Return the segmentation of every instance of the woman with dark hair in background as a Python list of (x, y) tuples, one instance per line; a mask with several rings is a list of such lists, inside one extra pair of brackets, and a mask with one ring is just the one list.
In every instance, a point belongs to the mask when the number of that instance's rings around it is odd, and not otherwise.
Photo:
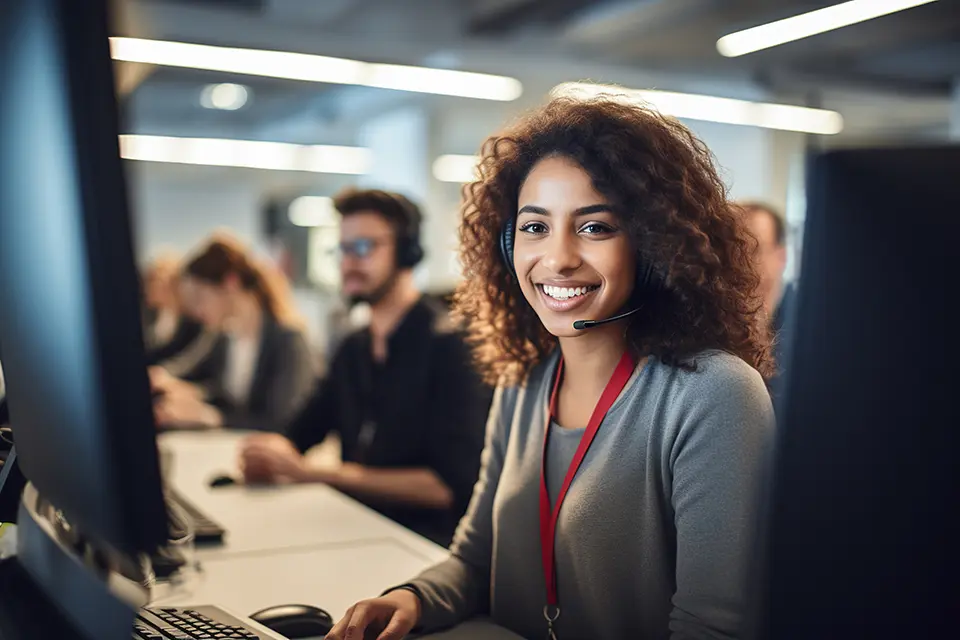
[(177, 353), (188, 343), (199, 335), (203, 328), (200, 323), (184, 316), (179, 293), (180, 269), (179, 260), (171, 255), (163, 255), (152, 260), (145, 270), (143, 276), (143, 290), (145, 310), (145, 328), (144, 335), (149, 365), (156, 364)]
[(210, 353), (217, 341), (218, 333), (206, 327), (192, 316), (185, 302), (179, 260), (170, 254), (156, 257), (148, 266), (143, 276), (144, 314), (144, 332), (147, 366), (158, 365), (174, 376), (190, 380), (196, 368)]
[(208, 328), (222, 333), (222, 337), (212, 352), (191, 375), (194, 384), (177, 379), (161, 368), (150, 369), (154, 388), (162, 394), (155, 406), (157, 423), (165, 426), (220, 427), (274, 431), (282, 429), (297, 412), (311, 391), (315, 379), (310, 350), (302, 331), (302, 321), (294, 306), (289, 288), (282, 275), (269, 267), (254, 260), (243, 246), (228, 237), (217, 237), (185, 265), (183, 272), (183, 285), (191, 310)]
[(498, 381), (479, 481), (446, 560), (384, 596), (352, 606), (327, 638), (397, 640), (416, 626), (428, 632), (482, 614), (524, 637), (621, 639), (742, 638), (751, 559), (755, 553), (760, 493), (772, 445), (773, 411), (763, 378), (771, 372), (770, 341), (755, 294), (757, 277), (743, 215), (730, 206), (708, 150), (687, 128), (650, 110), (611, 99), (581, 101), (558, 99), (482, 147), (479, 180), (466, 189), (461, 245), (464, 279), (455, 307), (469, 322), (479, 363), (490, 381)]

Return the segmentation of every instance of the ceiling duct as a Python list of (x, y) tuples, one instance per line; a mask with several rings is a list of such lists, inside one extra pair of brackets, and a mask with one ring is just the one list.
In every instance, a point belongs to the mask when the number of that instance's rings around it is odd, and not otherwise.
[(467, 6), (467, 18), (466, 29), (468, 33), (478, 35), (500, 35), (540, 25), (550, 25), (563, 22), (572, 15), (590, 6), (598, 4), (597, 0), (471, 0)]
[(158, 4), (187, 5), (193, 8), (201, 8), (223, 10), (233, 10), (237, 11), (258, 13), (262, 12), (267, 0), (149, 0), (149, 4)]

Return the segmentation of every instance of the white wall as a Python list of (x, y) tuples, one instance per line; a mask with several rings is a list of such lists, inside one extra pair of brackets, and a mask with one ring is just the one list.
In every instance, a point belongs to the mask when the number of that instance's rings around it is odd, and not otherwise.
[(227, 228), (259, 252), (267, 252), (262, 214), (265, 204), (272, 198), (282, 198), (308, 194), (329, 195), (356, 181), (356, 177), (336, 175), (138, 162), (126, 162), (135, 233), (135, 244), (142, 261), (168, 249), (182, 253), (192, 249), (213, 231)]
[(773, 135), (771, 131), (757, 128), (687, 120), (683, 122), (698, 135), (714, 155), (722, 178), (730, 191), (730, 196), (735, 199), (750, 198), (774, 199), (775, 195), (771, 186), (776, 182), (774, 173), (778, 168), (778, 163), (774, 161)]
[(262, 248), (262, 227), (260, 207), (260, 185), (254, 182), (238, 180), (236, 176), (215, 168), (199, 167), (171, 167), (154, 164), (128, 164), (136, 246), (141, 260), (147, 260), (161, 252), (168, 251), (184, 254), (190, 251), (213, 231), (227, 227), (246, 243)]

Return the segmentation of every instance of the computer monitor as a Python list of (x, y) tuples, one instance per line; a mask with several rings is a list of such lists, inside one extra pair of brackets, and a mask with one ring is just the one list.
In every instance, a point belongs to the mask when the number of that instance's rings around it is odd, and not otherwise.
[[(0, 338), (9, 405), (19, 464), (35, 492), (58, 510), (57, 524), (94, 551), (132, 557), (155, 549), (166, 541), (167, 528), (139, 313), (139, 294), (124, 180), (118, 148), (118, 115), (109, 50), (106, 3), (101, 0), (3, 0), (0, 4)], [(89, 611), (89, 594), (79, 593), (83, 580), (71, 582), (62, 572), (73, 565), (52, 563), (53, 546), (40, 547), (21, 544), (21, 561), (35, 582), (71, 616), (78, 629), (92, 637), (102, 611)]]
[(955, 303), (960, 236), (960, 146), (946, 147), (831, 151), (812, 158), (808, 165), (807, 214), (794, 331), (789, 339), (784, 398), (778, 409), (778, 450), (770, 511), (766, 583), (761, 589), (761, 638), (774, 640), (850, 638), (935, 638), (955, 627), (960, 593), (957, 569), (960, 492), (960, 421), (957, 402), (958, 360), (957, 317), (947, 311)]

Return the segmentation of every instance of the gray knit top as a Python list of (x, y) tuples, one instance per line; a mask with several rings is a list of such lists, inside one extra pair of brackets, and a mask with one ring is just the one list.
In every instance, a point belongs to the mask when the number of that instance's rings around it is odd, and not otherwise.
[[(757, 547), (758, 504), (772, 452), (774, 421), (771, 401), (760, 375), (742, 360), (725, 352), (711, 351), (698, 355), (694, 371), (668, 366), (652, 357), (637, 370), (609, 411), (565, 498), (557, 524), (556, 563), (561, 615), (555, 627), (559, 639), (640, 640), (742, 637), (748, 576)], [(459, 526), (448, 559), (429, 569), (410, 583), (423, 599), (422, 631), (435, 630), (486, 613), (498, 624), (530, 639), (546, 637), (543, 609), (546, 599), (539, 536), (539, 482), (548, 399), (558, 358), (556, 354), (533, 369), (524, 386), (498, 389), (490, 414), (481, 472), (468, 510)], [(553, 500), (579, 438), (553, 424), (547, 459), (548, 490)]]

